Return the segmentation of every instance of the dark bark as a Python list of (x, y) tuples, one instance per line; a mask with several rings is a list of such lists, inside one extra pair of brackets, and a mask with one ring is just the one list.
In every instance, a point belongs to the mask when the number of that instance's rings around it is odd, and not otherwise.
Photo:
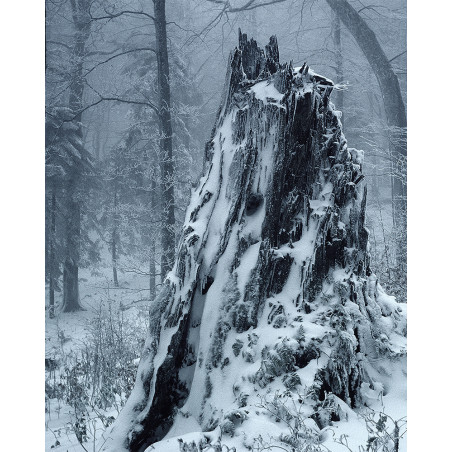
[(66, 255), (63, 270), (63, 312), (74, 312), (82, 309), (79, 298), (79, 286), (78, 277), (81, 229), (80, 228), (81, 221), (80, 214), (80, 203), (75, 192), (77, 183), (73, 177), (69, 182), (67, 188), (66, 211), (66, 238), (65, 249)]
[(79, 298), (79, 289), (78, 274), (80, 255), (81, 221), (80, 204), (75, 191), (76, 180), (72, 179), (68, 184), (66, 204), (66, 232), (65, 253), (66, 255), (63, 268), (63, 312), (72, 312), (82, 309)]
[(116, 250), (116, 242), (115, 237), (114, 235), (112, 246), (112, 250), (113, 270), (113, 279), (114, 285), (115, 287), (119, 287), (118, 277), (117, 274), (117, 266), (116, 261), (117, 263)]
[(161, 241), (162, 245), (161, 264), (161, 272), (163, 276), (171, 269), (174, 262), (175, 244), (175, 209), (174, 186), (173, 138), (171, 111), (171, 96), (169, 78), (169, 71), (168, 48), (165, 5), (166, 0), (155, 0), (154, 4), (157, 57), (158, 101), (160, 131), (161, 137), (160, 139), (162, 187), (162, 233)]
[(119, 287), (117, 272), (117, 254), (118, 234), (117, 230), (118, 224), (118, 215), (117, 211), (118, 207), (117, 194), (117, 185), (115, 180), (114, 187), (114, 203), (113, 210), (114, 208), (113, 217), (112, 243), (112, 255), (113, 277), (114, 287)]
[(55, 310), (55, 266), (56, 265), (55, 258), (56, 229), (56, 200), (55, 187), (52, 187), (51, 195), (50, 212), (50, 220), (49, 243), (49, 318), (54, 318)]
[[(150, 301), (154, 300), (156, 293), (156, 233), (155, 229), (151, 224), (149, 234), (150, 238), (149, 253), (149, 293)], [(157, 207), (156, 204), (156, 195), (155, 197), (156, 184), (154, 180), (151, 182), (150, 199), (150, 206), (151, 212), (155, 212)]]
[[(380, 188), (378, 175), (378, 168), (380, 168), (379, 161), (376, 153), (380, 146), (380, 145), (376, 143), (381, 143), (385, 138), (381, 132), (381, 128), (376, 126), (375, 125), (374, 136), (374, 140), (376, 144), (374, 151), (370, 154), (369, 161), (371, 169), (370, 182), (371, 199), (380, 200)], [(375, 122), (377, 124), (378, 119), (382, 117), (382, 110), (374, 92), (369, 91), (367, 96), (369, 104), (369, 119), (371, 124)], [(368, 75), (371, 76), (370, 70)], [(391, 182), (391, 179), (387, 180)]]
[[(79, 299), (79, 288), (78, 275), (80, 255), (81, 221), (81, 202), (80, 195), (82, 171), (81, 162), (75, 163), (68, 181), (66, 189), (66, 254), (63, 273), (63, 312), (72, 312), (82, 309)], [(85, 47), (90, 33), (89, 1), (85, 0), (71, 0), (72, 14), (75, 27), (75, 39), (73, 63), (74, 67), (69, 92), (69, 108), (74, 114), (74, 122), (81, 123), (84, 87), (83, 66), (86, 51)], [(83, 132), (80, 124), (77, 134), (80, 141), (83, 139)]]
[(155, 243), (153, 239), (149, 248), (149, 293), (150, 301), (154, 300), (156, 293), (156, 269), (155, 260), (156, 256), (155, 249)]

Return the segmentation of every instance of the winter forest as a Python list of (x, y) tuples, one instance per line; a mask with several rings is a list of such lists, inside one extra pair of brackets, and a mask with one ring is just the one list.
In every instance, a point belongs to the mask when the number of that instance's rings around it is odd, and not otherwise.
[(407, 452), (406, 384), (407, 228), (406, 0), (45, 0), (45, 450), (59, 452), (267, 452)]

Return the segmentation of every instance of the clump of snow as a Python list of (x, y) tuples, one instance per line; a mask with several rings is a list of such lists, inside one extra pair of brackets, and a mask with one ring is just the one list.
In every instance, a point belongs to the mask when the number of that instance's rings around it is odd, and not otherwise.
[(279, 92), (271, 81), (265, 80), (266, 81), (259, 82), (253, 85), (250, 89), (251, 92), (253, 92), (257, 99), (263, 101), (265, 105), (269, 102), (277, 103), (281, 101), (284, 95), (285, 94)]

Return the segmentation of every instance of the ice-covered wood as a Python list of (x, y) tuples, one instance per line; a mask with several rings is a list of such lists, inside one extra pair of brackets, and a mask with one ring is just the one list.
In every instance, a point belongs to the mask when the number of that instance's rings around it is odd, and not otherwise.
[[(140, 364), (134, 392), (114, 426), (112, 449), (138, 451), (166, 436), (171, 428), (189, 418), (204, 432), (227, 424), (230, 410), (244, 410), (255, 402), (259, 391), (274, 391), (279, 388), (304, 389), (313, 406), (333, 394), (353, 408), (364, 404), (362, 388), (377, 394), (379, 371), (371, 364), (380, 359), (397, 360), (404, 356), (403, 336), (405, 319), (402, 307), (384, 293), (371, 270), (367, 248), (368, 234), (364, 224), (366, 199), (362, 170), (362, 153), (347, 146), (338, 116), (328, 100), (334, 83), (312, 72), (306, 64), (299, 68), (280, 63), (276, 38), (272, 37), (264, 51), (244, 34), (240, 34), (239, 45), (231, 54), (222, 102), (211, 139), (207, 145), (205, 173), (192, 195), (174, 267), (165, 280), (164, 287), (153, 308), (152, 327)], [(242, 418), (245, 431), (253, 420)]]

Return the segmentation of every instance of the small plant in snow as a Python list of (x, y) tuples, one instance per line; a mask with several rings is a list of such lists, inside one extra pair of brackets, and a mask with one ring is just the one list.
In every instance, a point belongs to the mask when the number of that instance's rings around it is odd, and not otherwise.
[(93, 450), (97, 450), (95, 444), (98, 439), (114, 419), (110, 412), (112, 408), (118, 413), (127, 399), (132, 389), (135, 379), (142, 344), (141, 339), (146, 333), (146, 325), (138, 319), (129, 320), (124, 317), (124, 312), (120, 310), (113, 310), (111, 305), (106, 309), (100, 308), (93, 319), (87, 325), (87, 336), (79, 349), (66, 354), (63, 347), (65, 336), (60, 334), (60, 355), (56, 361), (60, 368), (47, 369), (45, 389), (46, 395), (46, 410), (50, 419), (53, 411), (58, 413), (64, 405), (68, 407), (71, 420), (68, 425), (69, 431), (75, 435), (80, 445), (85, 449), (84, 444), (88, 441), (94, 442)]
[[(323, 444), (323, 434), (324, 428), (320, 431), (314, 424), (314, 419), (325, 415), (325, 411), (335, 411), (336, 407), (328, 400), (312, 409), (305, 409), (304, 401), (307, 396), (298, 394), (295, 396), (288, 392), (281, 394), (277, 392), (273, 397), (261, 397), (261, 402), (256, 406), (276, 421), (284, 423), (289, 431), (276, 437), (270, 436), (266, 439), (260, 435), (254, 439), (253, 452), (262, 452), (266, 450), (281, 450), (289, 452), (331, 452), (330, 448)], [(341, 450), (352, 452), (400, 452), (399, 445), (401, 439), (406, 435), (406, 417), (395, 420), (385, 413), (369, 410), (359, 416), (364, 420), (368, 435), (366, 445), (361, 445), (354, 450), (348, 441), (348, 436), (343, 434), (336, 439), (333, 432), (334, 442), (341, 447)], [(335, 452), (341, 452), (335, 448)]]
[(288, 433), (279, 435), (277, 438), (270, 436), (267, 440), (260, 435), (254, 439), (253, 452), (259, 452), (275, 449), (284, 450), (288, 452), (320, 452), (326, 450), (321, 447), (321, 435), (316, 429), (310, 415), (305, 414), (303, 402), (304, 396), (298, 394), (296, 399), (289, 393), (281, 394), (277, 391), (272, 398), (261, 397), (261, 402), (256, 406), (261, 409), (276, 421), (284, 423), (288, 429)]
[[(406, 435), (406, 417), (395, 420), (390, 416), (382, 412), (377, 412), (370, 409), (366, 413), (361, 415), (365, 422), (368, 434), (366, 446), (359, 446), (358, 452), (399, 452), (400, 440)], [(343, 446), (351, 452), (354, 452), (349, 445), (348, 440), (348, 436), (344, 434), (334, 441)]]

